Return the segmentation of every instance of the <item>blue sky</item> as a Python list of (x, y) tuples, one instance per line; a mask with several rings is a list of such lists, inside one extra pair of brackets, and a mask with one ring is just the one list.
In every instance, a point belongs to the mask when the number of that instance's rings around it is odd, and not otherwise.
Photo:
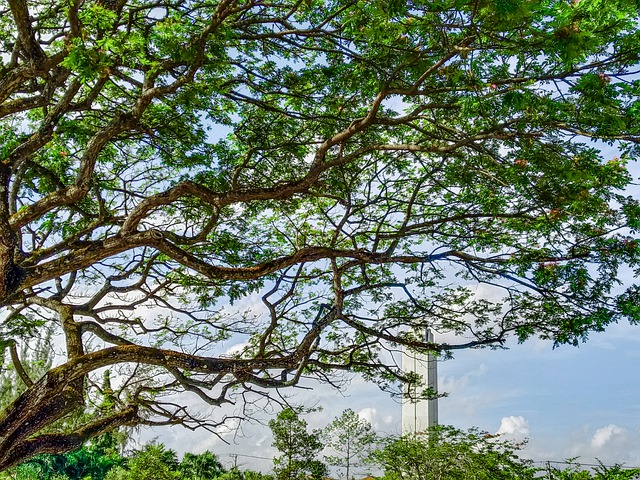
[(460, 352), (456, 359), (440, 365), (445, 384), (448, 376), (455, 380), (464, 377), (465, 368), (477, 372), (440, 404), (442, 422), (462, 427), (474, 425), (489, 431), (496, 431), (504, 417), (522, 417), (526, 422), (530, 446), (521, 454), (539, 460), (558, 460), (579, 455), (584, 462), (592, 462), (595, 456), (605, 462), (623, 462), (640, 467), (640, 373), (637, 367), (640, 356), (640, 337), (636, 327), (625, 325), (614, 325), (605, 333), (593, 334), (589, 341), (578, 348), (565, 346), (552, 350), (550, 343), (535, 341), (515, 346), (507, 351), (476, 351)]

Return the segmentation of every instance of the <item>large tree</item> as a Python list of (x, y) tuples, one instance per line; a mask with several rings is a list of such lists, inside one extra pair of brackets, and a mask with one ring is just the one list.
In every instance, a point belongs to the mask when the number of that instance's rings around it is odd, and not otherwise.
[(515, 454), (519, 446), (505, 441), (501, 441), (494, 436), (473, 429), (468, 432), (461, 431), (449, 426), (438, 426), (430, 429), (427, 433), (387, 439), (387, 445), (382, 449), (373, 452), (372, 461), (384, 470), (384, 480), (463, 480), (467, 479), (482, 480), (533, 480), (540, 477), (540, 468), (535, 468), (531, 460), (521, 459)]
[[(0, 470), (40, 453), (63, 452), (118, 426), (179, 424), (214, 429), (224, 415), (202, 417), (184, 405), (185, 391), (214, 406), (269, 398), (274, 389), (294, 386), (310, 377), (337, 385), (340, 371), (356, 371), (388, 388), (406, 377), (386, 352), (403, 346), (446, 354), (458, 348), (501, 345), (512, 334), (521, 340), (536, 335), (561, 343), (574, 343), (620, 319), (640, 320), (637, 285), (616, 286), (620, 270), (637, 267), (639, 249), (633, 233), (640, 223), (640, 205), (623, 190), (632, 182), (625, 165), (637, 156), (639, 139), (638, 8), (636, 0), (440, 0), (436, 1), (342, 0), (0, 0), (0, 289), (2, 341), (17, 353), (47, 326), (55, 329), (56, 365), (40, 378), (30, 378), (16, 354), (12, 358), (25, 390), (0, 415)], [(112, 407), (84, 423), (63, 421), (100, 395), (101, 368), (113, 372)], [(419, 333), (426, 325), (437, 333), (457, 333), (458, 342), (425, 343)], [(244, 346), (225, 356), (222, 340)]]
[(316, 430), (309, 433), (307, 429), (307, 422), (301, 418), (293, 408), (287, 407), (277, 414), (275, 419), (269, 420), (269, 427), (272, 431), (273, 439), (272, 445), (280, 451), (282, 455), (274, 459), (274, 472), (276, 480), (302, 480), (306, 478), (312, 478), (318, 480), (326, 476), (327, 467), (316, 458), (324, 446), (321, 440), (321, 432)]
[(365, 464), (379, 440), (370, 422), (362, 418), (351, 409), (346, 409), (323, 430), (323, 439), (329, 455), (324, 457), (325, 461), (332, 466), (344, 469), (344, 480), (353, 480), (354, 471)]

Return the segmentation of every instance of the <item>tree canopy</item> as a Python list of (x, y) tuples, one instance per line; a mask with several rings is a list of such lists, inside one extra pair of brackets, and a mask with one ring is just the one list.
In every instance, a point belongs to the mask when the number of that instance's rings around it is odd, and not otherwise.
[[(633, 180), (625, 165), (636, 160), (640, 135), (638, 3), (634, 0), (426, 0), (273, 0), (0, 0), (0, 287), (2, 352), (23, 381), (19, 396), (0, 415), (0, 470), (38, 454), (69, 451), (95, 436), (124, 425), (181, 425), (215, 429), (225, 417), (202, 417), (182, 403), (186, 392), (213, 406), (270, 399), (273, 389), (292, 387), (311, 377), (338, 386), (342, 371), (357, 372), (389, 389), (406, 377), (389, 353), (403, 346), (445, 355), (459, 348), (502, 345), (508, 337), (539, 337), (574, 344), (616, 320), (640, 320), (638, 285), (618, 286), (619, 272), (637, 270), (640, 205), (625, 189)], [(37, 379), (20, 367), (21, 347), (50, 331), (58, 353), (54, 367)], [(80, 423), (64, 420), (101, 396), (101, 371), (111, 369), (110, 408)], [(426, 326), (436, 333), (457, 341), (425, 343), (419, 333)]]
[(274, 458), (274, 472), (276, 480), (302, 480), (308, 478), (320, 480), (327, 475), (327, 466), (315, 458), (324, 446), (321, 440), (321, 432), (316, 430), (309, 433), (307, 429), (307, 422), (301, 418), (293, 408), (285, 408), (273, 419), (269, 421), (269, 427), (272, 431), (273, 439), (272, 446), (276, 447), (283, 455)]
[(384, 470), (384, 480), (462, 480), (471, 478), (475, 480), (533, 480), (540, 477), (540, 469), (534, 467), (532, 461), (519, 458), (516, 453), (518, 445), (497, 439), (495, 435), (490, 435), (475, 429), (465, 432), (449, 426), (438, 426), (419, 434), (387, 439), (387, 445), (382, 449), (373, 452), (372, 461)]
[(330, 465), (344, 470), (344, 480), (351, 480), (355, 478), (354, 473), (360, 467), (367, 463), (371, 453), (380, 441), (371, 424), (351, 409), (346, 409), (323, 430), (323, 437), (325, 448), (329, 454), (324, 456), (325, 461)]

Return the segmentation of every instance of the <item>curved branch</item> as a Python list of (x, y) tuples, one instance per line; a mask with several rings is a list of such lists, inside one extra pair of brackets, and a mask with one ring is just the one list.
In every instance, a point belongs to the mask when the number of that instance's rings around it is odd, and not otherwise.
[(11, 341), (9, 345), (10, 350), (10, 354), (12, 362), (17, 373), (26, 386), (29, 387), (33, 385), (33, 382), (24, 368), (21, 362), (18, 354), (16, 345), (15, 341)]

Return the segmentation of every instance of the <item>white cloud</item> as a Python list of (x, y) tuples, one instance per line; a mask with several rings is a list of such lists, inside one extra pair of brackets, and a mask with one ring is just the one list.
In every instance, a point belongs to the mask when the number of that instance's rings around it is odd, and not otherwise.
[(239, 354), (243, 353), (244, 350), (249, 346), (249, 342), (243, 342), (231, 346), (220, 356), (223, 357), (233, 357)]
[(522, 439), (529, 436), (530, 431), (528, 421), (522, 416), (508, 416), (502, 418), (500, 426), (496, 433), (496, 434), (515, 439)]
[(486, 363), (481, 363), (476, 367), (460, 376), (449, 375), (441, 376), (438, 388), (440, 392), (446, 392), (451, 395), (465, 390), (473, 380), (483, 377), (487, 373), (488, 369)]
[(605, 464), (611, 465), (616, 464), (624, 464), (628, 466), (635, 466), (640, 465), (640, 447), (638, 443), (637, 433), (612, 423), (594, 430), (588, 425), (584, 425), (581, 429), (574, 431), (571, 446), (565, 450), (565, 457), (580, 457), (579, 461), (587, 461), (593, 459), (597, 459)]
[(614, 436), (618, 436), (624, 433), (624, 429), (613, 424), (603, 427), (597, 430), (596, 431), (591, 440), (591, 446), (594, 448), (602, 448), (611, 441)]
[(378, 413), (376, 408), (370, 407), (366, 407), (357, 412), (358, 416), (362, 419), (368, 422), (377, 430), (377, 415)]

